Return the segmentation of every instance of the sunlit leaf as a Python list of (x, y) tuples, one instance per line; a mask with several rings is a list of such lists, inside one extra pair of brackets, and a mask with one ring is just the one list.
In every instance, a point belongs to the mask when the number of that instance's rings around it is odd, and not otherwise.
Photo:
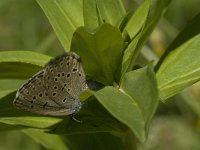
[(57, 35), (58, 38), (65, 49), (65, 51), (69, 51), (70, 49), (70, 47), (72, 36), (74, 32), (79, 26), (83, 26), (83, 13), (82, 15), (83, 9), (83, 1), (81, 0), (49, 0), (37, 0), (38, 3), (41, 7), (48, 18)]
[(42, 67), (43, 66), (52, 58), (46, 55), (29, 51), (5, 51), (0, 53), (0, 78), (9, 79), (7, 78), (18, 79), (25, 79), (29, 78), (34, 74), (39, 71)]
[(99, 15), (97, 11), (97, 1), (93, 0), (83, 0), (83, 7), (84, 23), (87, 28), (89, 28), (94, 29), (98, 27), (100, 24), (101, 23), (98, 16)]
[(118, 26), (118, 25), (124, 16), (126, 12), (125, 13), (125, 9), (121, 0), (98, 0), (97, 3), (97, 9), (99, 12), (100, 17), (101, 17), (102, 22), (105, 22), (110, 24), (114, 26)]
[(191, 85), (200, 80), (200, 49), (199, 51), (200, 43), (200, 35), (198, 35), (188, 41), (173, 51), (167, 56), (159, 69), (157, 73), (158, 86), (160, 91), (160, 96), (161, 100), (165, 100), (170, 97), (176, 94), (185, 88)]
[[(128, 71), (132, 70), (134, 63), (142, 47), (148, 38), (158, 22), (160, 18), (165, 11), (171, 0), (161, 0), (163, 1), (157, 0), (153, 1), (149, 0), (147, 0), (142, 3), (142, 4), (138, 9), (133, 15), (132, 19), (138, 20), (142, 20), (138, 22), (133, 20), (130, 21), (130, 26), (128, 22), (127, 28), (132, 38), (132, 40), (129, 44), (124, 53), (122, 67), (122, 72), (121, 70), (122, 76)], [(142, 16), (140, 15), (144, 13), (144, 15)], [(139, 14), (137, 13), (140, 12)]]

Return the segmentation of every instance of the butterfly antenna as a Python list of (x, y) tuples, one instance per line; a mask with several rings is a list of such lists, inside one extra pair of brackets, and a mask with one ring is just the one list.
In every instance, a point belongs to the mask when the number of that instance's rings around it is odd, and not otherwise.
[(82, 123), (82, 121), (75, 118), (75, 114), (77, 114), (76, 113), (72, 114), (72, 119), (77, 122), (80, 123)]

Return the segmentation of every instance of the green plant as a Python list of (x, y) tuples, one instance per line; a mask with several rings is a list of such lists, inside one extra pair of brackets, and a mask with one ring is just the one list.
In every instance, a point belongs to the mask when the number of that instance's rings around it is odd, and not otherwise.
[[(146, 139), (150, 122), (158, 106), (159, 100), (164, 101), (178, 93), (187, 87), (200, 80), (200, 52), (198, 48), (200, 44), (200, 40), (199, 29), (184, 38), (178, 36), (167, 50), (165, 54), (154, 68), (153, 62), (147, 62), (146, 65), (138, 69), (134, 69), (134, 65), (138, 64), (137, 59), (143, 46), (170, 2), (170, 0), (157, 1), (145, 0), (134, 13), (127, 14), (120, 0), (81, 0), (77, 1), (73, 0), (59, 0), (53, 1), (41, 0), (37, 0), (50, 22), (65, 51), (73, 51), (80, 55), (82, 59), (85, 72), (91, 80), (100, 82), (105, 86), (101, 89), (96, 91), (89, 90), (82, 93), (83, 100), (87, 100), (88, 106), (83, 108), (76, 116), (82, 123), (76, 122), (69, 117), (52, 117), (40, 116), (25, 112), (15, 109), (12, 103), (16, 91), (22, 84), (27, 79), (42, 68), (52, 57), (43, 54), (29, 51), (5, 51), (0, 53), (0, 122), (0, 129), (4, 130), (19, 129), (34, 139), (48, 149), (89, 149), (94, 147), (97, 149), (135, 149), (137, 139), (142, 142)], [(190, 24), (180, 35), (188, 31), (195, 24)], [(200, 20), (198, 16), (193, 20)]]

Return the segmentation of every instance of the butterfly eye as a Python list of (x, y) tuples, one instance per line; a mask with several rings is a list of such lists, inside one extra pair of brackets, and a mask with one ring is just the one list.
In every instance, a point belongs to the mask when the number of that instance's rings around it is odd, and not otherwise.
[(57, 74), (58, 77), (60, 77), (60, 74)]
[(65, 76), (65, 73), (63, 71), (62, 76)]

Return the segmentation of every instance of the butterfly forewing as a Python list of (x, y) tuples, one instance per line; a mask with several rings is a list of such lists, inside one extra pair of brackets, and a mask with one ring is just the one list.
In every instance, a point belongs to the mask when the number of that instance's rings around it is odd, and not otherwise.
[(79, 56), (74, 53), (67, 53), (55, 58), (48, 63), (43, 70), (38, 73), (30, 79), (27, 83), (23, 85), (21, 89), (18, 90), (14, 104), (19, 108), (27, 111), (34, 112), (39, 114), (54, 115), (58, 116), (61, 115), (68, 115), (73, 113), (79, 110), (81, 106), (81, 103), (79, 99), (79, 95), (83, 90), (87, 89), (86, 81), (85, 80), (85, 76), (80, 60)]

